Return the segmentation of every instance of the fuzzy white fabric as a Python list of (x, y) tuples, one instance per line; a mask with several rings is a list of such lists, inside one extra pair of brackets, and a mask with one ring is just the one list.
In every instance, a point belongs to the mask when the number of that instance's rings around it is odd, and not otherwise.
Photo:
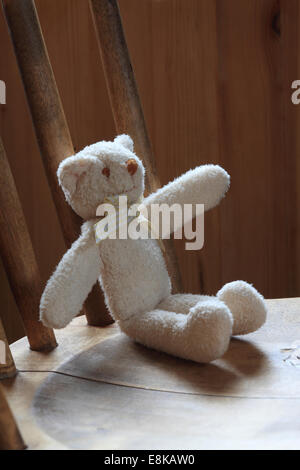
[[(141, 161), (130, 149), (134, 147), (132, 141), (128, 136), (119, 136), (112, 142), (99, 142), (85, 148), (74, 156), (66, 158), (59, 166), (57, 174), (59, 182), (64, 192), (67, 201), (78, 215), (87, 220), (95, 217), (97, 208), (107, 197), (119, 194), (127, 195), (129, 202), (133, 203), (138, 200), (144, 191), (144, 175), (145, 171)], [(126, 162), (133, 158), (138, 164), (138, 168), (136, 172), (132, 177), (127, 170)], [(102, 172), (104, 168), (109, 168), (110, 172), (110, 176), (106, 177)]]
[(181, 176), (177, 178), (146, 198), (145, 203), (146, 207), (152, 204), (166, 204), (170, 205), (177, 204), (205, 204), (205, 210), (209, 210), (218, 205), (220, 201), (228, 190), (230, 182), (230, 177), (224, 169), (217, 165), (207, 164), (195, 168), (190, 170)]
[[(98, 278), (104, 291), (107, 307), (124, 332), (135, 340), (149, 347), (180, 357), (200, 362), (209, 362), (223, 355), (227, 349), (232, 334), (244, 334), (260, 327), (266, 319), (266, 310), (263, 298), (253, 287), (243, 281), (227, 284), (218, 293), (216, 297), (186, 294), (171, 295), (171, 284), (160, 248), (156, 240), (118, 240), (105, 239), (97, 246), (93, 227), (97, 207), (104, 199), (115, 195), (126, 194), (130, 203), (137, 202), (144, 192), (144, 167), (133, 151), (133, 143), (129, 136), (121, 135), (112, 142), (99, 142), (64, 160), (58, 168), (58, 178), (67, 200), (74, 210), (82, 217), (89, 220), (84, 224), (81, 236), (64, 256), (47, 284), (41, 300), (40, 316), (45, 325), (57, 328), (65, 327), (80, 311), (85, 299)], [(188, 172), (146, 198), (145, 203), (147, 207), (154, 203), (181, 204), (205, 204), (205, 210), (213, 208), (221, 201), (229, 186), (230, 179), (226, 171), (216, 165), (204, 165)], [(136, 172), (132, 175), (127, 166), (127, 161), (133, 159), (137, 162)], [(110, 170), (103, 173), (104, 168)]]
[(223, 355), (227, 350), (232, 332), (232, 316), (227, 306), (216, 298), (207, 296), (195, 296), (189, 307), (184, 309), (186, 296), (178, 294), (165, 299), (153, 310), (140, 315), (132, 316), (127, 321), (122, 320), (120, 325), (124, 332), (139, 342), (149, 347), (183, 358), (200, 362), (209, 362)]
[(243, 281), (235, 281), (225, 285), (217, 294), (217, 297), (228, 306), (232, 314), (234, 320), (233, 329), (233, 335), (243, 335), (257, 330), (265, 323), (267, 314), (263, 297), (254, 287)]
[(40, 302), (40, 317), (45, 325), (54, 328), (62, 328), (68, 325), (72, 318), (79, 313), (87, 296), (98, 279), (100, 274), (101, 259), (95, 241), (93, 226), (92, 222), (83, 223), (81, 236), (74, 242), (70, 250), (67, 251), (61, 260), (55, 271), (49, 280)]

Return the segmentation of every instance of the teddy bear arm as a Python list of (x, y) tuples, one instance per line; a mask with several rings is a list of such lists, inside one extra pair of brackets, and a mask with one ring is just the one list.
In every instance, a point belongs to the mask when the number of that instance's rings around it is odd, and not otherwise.
[(81, 235), (68, 251), (64, 255), (47, 284), (41, 299), (40, 306), (40, 319), (46, 326), (54, 328), (64, 328), (80, 311), (86, 298), (99, 277), (100, 273), (101, 263), (98, 248), (95, 242), (94, 233), (90, 230), (84, 227)]
[(145, 199), (144, 204), (148, 209), (153, 204), (169, 204), (167, 205), (179, 204), (183, 209), (184, 204), (203, 204), (205, 211), (215, 207), (221, 201), (229, 187), (230, 182), (230, 178), (228, 174), (224, 169), (217, 165), (203, 165), (187, 172), (149, 196)]

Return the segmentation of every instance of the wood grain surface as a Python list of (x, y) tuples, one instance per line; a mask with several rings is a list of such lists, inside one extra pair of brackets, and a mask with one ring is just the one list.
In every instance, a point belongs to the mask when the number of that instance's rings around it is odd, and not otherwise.
[[(300, 1), (254, 0), (143, 0), (119, 0), (121, 15), (156, 163), (158, 175), (163, 184), (191, 167), (208, 162), (221, 164), (232, 176), (230, 190), (220, 207), (205, 215), (205, 248), (199, 253), (185, 251), (183, 242), (176, 240), (185, 291), (215, 293), (225, 282), (241, 279), (251, 282), (267, 297), (300, 296), (300, 238), (300, 188), (299, 142), (300, 107), (291, 103), (291, 82), (300, 78), (299, 59)], [(97, 140), (113, 138), (116, 133), (88, 0), (35, 0), (74, 146), (78, 149)], [(2, 52), (0, 59), (0, 78), (7, 83), (7, 104), (0, 106), (0, 128), (21, 199), (44, 282), (65, 250), (61, 233), (38, 152), (12, 48), (1, 11), (0, 16), (0, 37)], [(5, 302), (4, 322), (10, 340), (21, 334), (16, 328), (16, 310), (2, 272), (0, 293)]]
[[(74, 149), (48, 54), (35, 5), (34, 0), (24, 0), (21, 4), (14, 0), (2, 0), (5, 15), (12, 40), (20, 72), (23, 82), (41, 155), (64, 237), (68, 248), (78, 238), (82, 221), (67, 203), (58, 182), (57, 175), (57, 168), (63, 159), (74, 154)], [(85, 305), (84, 311), (87, 315), (88, 323), (97, 326), (104, 326), (113, 321), (106, 308), (102, 291), (97, 284), (89, 295)]]
[(13, 357), (12, 356), (5, 332), (3, 326), (0, 316), (0, 348), (1, 352), (0, 357), (0, 380), (11, 377), (15, 376), (17, 372), (16, 369)]
[[(161, 186), (156, 169), (156, 165), (147, 130), (138, 90), (127, 45), (117, 0), (90, 0), (90, 6), (99, 46), (104, 71), (117, 133), (130, 135), (134, 142), (134, 150), (142, 160), (145, 168), (145, 195), (156, 191)], [(165, 248), (164, 253), (166, 264), (172, 283), (174, 293), (182, 292), (183, 288), (181, 276), (173, 242), (172, 240), (164, 240), (163, 243)]]
[(60, 347), (47, 355), (27, 350), (23, 338), (11, 346), (19, 372), (15, 379), (8, 379), (3, 382), (8, 398), (29, 448), (36, 449), (51, 448), (94, 449), (299, 449), (300, 389), (299, 360), (300, 340), (299, 317), (300, 299), (267, 300), (268, 312), (268, 321), (259, 332), (232, 340), (228, 351), (223, 358), (206, 365), (186, 361), (150, 350), (131, 341), (113, 325), (103, 329), (85, 326), (83, 318), (76, 318), (67, 329), (56, 332)]
[(0, 450), (22, 450), (26, 447), (20, 434), (19, 430), (12, 413), (7, 402), (4, 392), (0, 384)]
[(22, 209), (13, 177), (11, 172), (2, 141), (0, 136), (0, 203), (1, 207), (0, 216), (0, 252), (10, 285), (16, 301), (24, 326), (25, 331), (31, 348), (35, 350), (50, 350), (56, 347), (57, 344), (53, 330), (44, 326), (39, 320), (39, 304), (42, 291), (41, 279), (39, 270)]

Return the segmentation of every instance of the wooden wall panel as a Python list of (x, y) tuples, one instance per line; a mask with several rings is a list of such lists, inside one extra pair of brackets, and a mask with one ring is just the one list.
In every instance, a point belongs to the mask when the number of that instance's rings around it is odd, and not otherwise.
[[(213, 294), (226, 282), (241, 278), (253, 283), (268, 297), (300, 296), (300, 244), (299, 235), (300, 173), (299, 108), (291, 104), (291, 81), (300, 79), (299, 56), (300, 0), (119, 0), (125, 30), (157, 163), (158, 172), (163, 184), (195, 165), (208, 162), (219, 163), (232, 175), (231, 189), (221, 206), (206, 215), (205, 246), (201, 252), (185, 252), (183, 242), (176, 242), (186, 290), (193, 292), (205, 291)], [(36, 4), (74, 143), (77, 149), (100, 139), (111, 139), (114, 134), (114, 126), (87, 0), (37, 0)], [(7, 83), (7, 106), (0, 106), (0, 129), (20, 194), (44, 280), (46, 280), (65, 248), (40, 159), (12, 49), (1, 11), (0, 18), (0, 78)], [(11, 340), (20, 335), (21, 331), (14, 304), (4, 279), (0, 286), (3, 315)]]
[(284, 1), (264, 0), (190, 0), (186, 2), (179, 0), (151, 1), (124, 0), (120, 2), (126, 30), (157, 161), (159, 173), (164, 182), (197, 164), (208, 162), (220, 163), (232, 176), (231, 190), (218, 209), (206, 215), (205, 244), (204, 250), (198, 254), (184, 252), (180, 243), (179, 254), (187, 290), (194, 292), (201, 290), (213, 293), (225, 282), (241, 278), (253, 283), (268, 297), (297, 296), (300, 291), (299, 266), (299, 179), (299, 146), (297, 140), (300, 108), (291, 104), (291, 83), (299, 76), (299, 0)]
[[(134, 0), (120, 2), (121, 10), (133, 62), (141, 92), (148, 126), (156, 157), (158, 172), (164, 184), (189, 169), (202, 163), (219, 163), (217, 108), (217, 56), (216, 11), (215, 2), (208, 0), (191, 0), (187, 3), (180, 0), (159, 2), (155, 1), (138, 2)], [(205, 250), (199, 253), (184, 251), (184, 242), (176, 242), (184, 283), (185, 290), (196, 293), (202, 291), (213, 293), (221, 286), (221, 264), (219, 218), (219, 208), (205, 216)], [(138, 23), (146, 25), (143, 29)], [(204, 268), (209, 265), (209, 269)]]
[(109, 139), (113, 138), (115, 134), (114, 125), (104, 78), (102, 67), (91, 16), (87, 0), (36, 0), (36, 4), (52, 64), (75, 148), (77, 150), (98, 140)]
[[(114, 127), (107, 94), (88, 4), (87, 0), (70, 0), (66, 1), (38, 0), (36, 4), (45, 38), (75, 147), (79, 149), (86, 145), (98, 140), (112, 138), (114, 134)], [(0, 15), (0, 42), (1, 46), (0, 63), (0, 76), (7, 84), (7, 106), (0, 106), (0, 130), (20, 195), (44, 281), (46, 281), (65, 250), (65, 246), (44, 172), (22, 86), (4, 18), (1, 10)], [(20, 336), (22, 328), (11, 294), (7, 292), (7, 281), (1, 283), (1, 298), (6, 299), (2, 314), (9, 340), (13, 340)], [(1, 278), (5, 276), (2, 269)]]
[(297, 248), (296, 222), (299, 215), (296, 205), (297, 184), (295, 166), (300, 154), (296, 139), (296, 118), (300, 111), (291, 102), (291, 83), (297, 76), (297, 66), (299, 51), (297, 44), (297, 34), (299, 19), (298, 0), (276, 2), (267, 0), (242, 0), (217, 1), (219, 72), (219, 116), (221, 160), (232, 176), (232, 188), (221, 215), (221, 225), (224, 229), (223, 242), (223, 280), (238, 276), (252, 282), (268, 297), (282, 297), (299, 295)]
[[(50, 270), (50, 261), (55, 261), (64, 249), (59, 227), (41, 162), (21, 81), (3, 15), (1, 9), (0, 14), (0, 43), (1, 47), (0, 62), (0, 78), (5, 81), (7, 93), (6, 99), (7, 105), (0, 105), (0, 131), (19, 193), (23, 208), (40, 266), (44, 281)], [(1, 315), (9, 340), (17, 339), (23, 332), (22, 325), (11, 294), (8, 290), (7, 280), (2, 281), (5, 275), (1, 266)]]

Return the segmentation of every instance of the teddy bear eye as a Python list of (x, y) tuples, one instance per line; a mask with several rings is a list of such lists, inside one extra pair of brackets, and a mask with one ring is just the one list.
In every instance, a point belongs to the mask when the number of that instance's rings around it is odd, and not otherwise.
[(110, 175), (110, 169), (108, 167), (104, 167), (106, 168), (103, 168), (102, 173), (104, 175), (108, 178)]

